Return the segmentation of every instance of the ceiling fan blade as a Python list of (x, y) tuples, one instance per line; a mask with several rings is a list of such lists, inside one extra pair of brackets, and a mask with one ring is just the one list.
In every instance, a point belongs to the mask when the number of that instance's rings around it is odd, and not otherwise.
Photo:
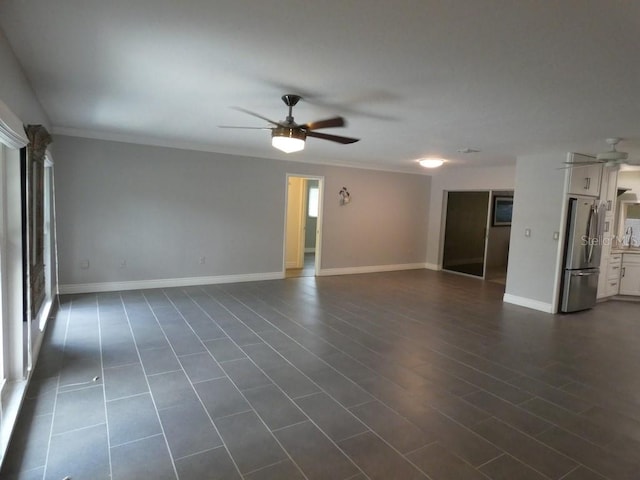
[(245, 109), (240, 107), (231, 107), (234, 109), (261, 119), (267, 122), (277, 126), (285, 126), (285, 125), (279, 122), (270, 119), (254, 112)]
[(566, 165), (562, 167), (558, 167), (557, 169), (570, 169), (576, 167), (581, 167), (593, 165), (598, 165), (606, 163), (604, 162), (603, 162), (595, 160), (596, 161), (584, 162), (561, 162)]
[(259, 127), (241, 126), (237, 126), (219, 125), (218, 128), (235, 129), (246, 129), (265, 130), (270, 130), (273, 128), (269, 127)]
[(606, 162), (599, 161), (595, 160), (597, 161), (581, 162), (562, 162), (565, 164), (571, 166), (585, 166), (601, 164), (605, 163)]
[(310, 122), (299, 126), (306, 130), (314, 130), (326, 128), (342, 127), (345, 125), (345, 121), (343, 117), (338, 116), (338, 117), (331, 118), (318, 121)]
[(317, 138), (331, 141), (343, 144), (349, 144), (354, 143), (359, 141), (359, 139), (341, 136), (325, 134), (311, 131), (306, 132), (307, 137), (313, 137)]

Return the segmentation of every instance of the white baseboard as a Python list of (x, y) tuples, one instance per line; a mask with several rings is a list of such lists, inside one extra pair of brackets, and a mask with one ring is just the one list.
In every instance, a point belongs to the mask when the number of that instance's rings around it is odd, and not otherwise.
[(426, 268), (426, 263), (414, 263), (412, 264), (380, 265), (356, 267), (322, 269), (318, 272), (318, 276), (326, 276), (341, 275), (358, 274), (369, 273), (384, 272), (405, 270), (420, 269)]
[(431, 270), (438, 271), (442, 270), (442, 265), (430, 263), (426, 263), (425, 266), (425, 268)]
[(554, 310), (554, 306), (551, 304), (530, 299), (505, 293), (503, 296), (503, 300), (504, 302), (540, 311), (547, 313), (556, 313)]
[(262, 273), (197, 277), (162, 279), (141, 280), (135, 281), (110, 282), (59, 285), (59, 294), (91, 293), (130, 290), (179, 287), (205, 285), (227, 283), (233, 283), (257, 281), (280, 279), (284, 278), (283, 272), (268, 272)]

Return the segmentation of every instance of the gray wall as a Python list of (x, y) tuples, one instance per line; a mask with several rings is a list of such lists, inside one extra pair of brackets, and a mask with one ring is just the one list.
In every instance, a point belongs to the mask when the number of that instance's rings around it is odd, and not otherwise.
[(442, 265), (442, 248), (444, 240), (444, 224), (443, 199), (447, 191), (482, 190), (514, 190), (515, 168), (510, 166), (502, 167), (467, 167), (444, 169), (433, 174), (429, 207), (429, 239), (427, 245), (427, 267), (433, 269), (440, 269)]
[[(56, 136), (56, 201), (61, 285), (67, 285), (282, 272), (286, 173), (325, 176), (323, 215), (322, 269), (344, 269), (365, 266), (405, 265), (425, 262), (430, 177), (424, 176), (242, 157), (63, 136)], [(344, 185), (350, 189), (352, 201), (348, 206), (338, 206), (338, 191)], [(82, 260), (89, 260), (89, 268), (81, 268)], [(200, 257), (206, 257), (205, 265), (199, 263)]]
[[(550, 154), (521, 157), (517, 158), (513, 216), (505, 297), (506, 301), (546, 311), (554, 311), (557, 304), (557, 292), (561, 242), (553, 238), (554, 231), (562, 233), (563, 218), (566, 214), (566, 169), (558, 169), (566, 159), (566, 153)], [(524, 237), (525, 229), (531, 229), (531, 237)]]
[(2, 30), (0, 30), (0, 98), (24, 124), (42, 124), (48, 127), (49, 121), (40, 104), (34, 94)]

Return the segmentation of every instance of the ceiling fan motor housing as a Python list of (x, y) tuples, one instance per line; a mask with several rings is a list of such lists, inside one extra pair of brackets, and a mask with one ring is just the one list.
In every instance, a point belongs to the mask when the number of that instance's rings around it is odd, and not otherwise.
[(302, 97), (298, 95), (294, 94), (286, 94), (281, 97), (283, 101), (288, 107), (292, 107), (296, 105)]
[(281, 137), (296, 138), (302, 140), (306, 140), (306, 132), (300, 128), (294, 127), (285, 127), (280, 125), (272, 129), (272, 137)]

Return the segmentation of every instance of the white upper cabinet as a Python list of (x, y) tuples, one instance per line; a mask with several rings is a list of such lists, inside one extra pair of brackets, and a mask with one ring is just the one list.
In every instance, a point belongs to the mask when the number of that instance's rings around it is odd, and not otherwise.
[(574, 153), (570, 153), (568, 157), (568, 161), (574, 163), (585, 163), (585, 165), (571, 166), (570, 172), (569, 194), (587, 196), (599, 197), (600, 193), (600, 186), (602, 174), (602, 164), (591, 164), (595, 159), (592, 157)]

